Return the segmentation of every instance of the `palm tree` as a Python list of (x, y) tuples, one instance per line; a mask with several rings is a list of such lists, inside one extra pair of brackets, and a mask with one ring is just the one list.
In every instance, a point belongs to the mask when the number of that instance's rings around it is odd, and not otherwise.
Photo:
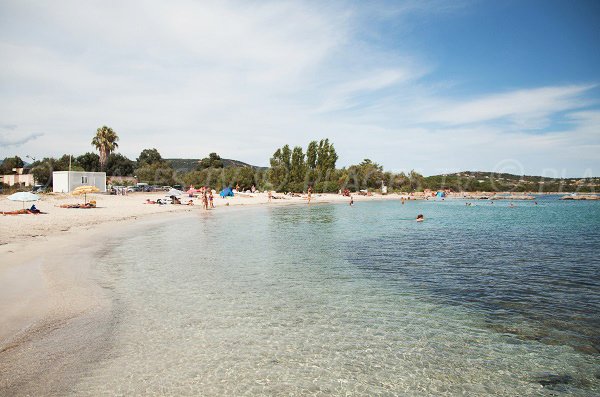
[(117, 142), (119, 138), (115, 132), (110, 127), (104, 126), (97, 129), (97, 132), (91, 143), (99, 151), (100, 159), (100, 165), (101, 169), (105, 169), (106, 164), (109, 154), (115, 150), (118, 146)]

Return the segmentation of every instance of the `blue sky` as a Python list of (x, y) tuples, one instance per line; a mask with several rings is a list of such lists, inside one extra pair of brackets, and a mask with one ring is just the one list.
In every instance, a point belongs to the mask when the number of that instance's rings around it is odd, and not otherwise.
[(119, 3), (63, 1), (44, 3), (28, 1), (1, 1), (0, 9), (0, 157), (12, 155), (39, 157), (91, 151), (90, 142), (96, 128), (106, 123), (120, 134), (120, 152), (134, 159), (143, 148), (155, 147), (166, 157), (203, 157), (210, 152), (264, 166), (275, 149), (284, 144), (305, 146), (309, 140), (330, 137), (340, 154), (339, 165), (349, 165), (368, 157), (395, 171), (415, 169), (427, 175), (465, 170), (477, 170), (561, 176), (600, 176), (600, 2), (596, 1), (414, 1), (346, 2), (132, 1)]

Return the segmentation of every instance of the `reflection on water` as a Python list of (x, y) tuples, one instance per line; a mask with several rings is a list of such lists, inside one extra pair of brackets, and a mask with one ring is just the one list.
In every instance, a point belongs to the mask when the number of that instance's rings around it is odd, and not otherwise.
[[(159, 226), (123, 242), (98, 261), (98, 281), (110, 287), (120, 311), (111, 354), (74, 386), (74, 394), (215, 395), (458, 395), (555, 395), (563, 392), (590, 397), (600, 390), (599, 356), (596, 352), (598, 321), (598, 260), (594, 255), (599, 245), (599, 205), (547, 201), (536, 207), (527, 203), (514, 208), (480, 205), (467, 208), (460, 202), (416, 203), (359, 203), (353, 207), (326, 205), (257, 209), (207, 214)], [(412, 220), (417, 213), (424, 213), (427, 221), (420, 225)]]

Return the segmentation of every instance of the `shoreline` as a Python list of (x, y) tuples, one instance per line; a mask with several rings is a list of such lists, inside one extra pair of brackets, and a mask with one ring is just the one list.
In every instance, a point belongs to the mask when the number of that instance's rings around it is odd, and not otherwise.
[(111, 336), (119, 320), (118, 302), (112, 294), (110, 287), (104, 286), (96, 277), (95, 262), (105, 253), (106, 247), (149, 226), (186, 217), (184, 212), (171, 218), (160, 215), (122, 221), (126, 226), (122, 228), (114, 228), (120, 221), (106, 222), (91, 230), (75, 230), (48, 237), (43, 241), (30, 241), (31, 250), (8, 264), (3, 263), (0, 267), (0, 312), (3, 316), (0, 326), (0, 395), (60, 395), (69, 394), (69, 388), (77, 382), (76, 375), (110, 353)]
[[(217, 199), (217, 211), (205, 211), (199, 205), (189, 209), (184, 206), (161, 207), (138, 204), (149, 195), (140, 194), (127, 197), (113, 197), (114, 211), (100, 212), (61, 209), (58, 214), (70, 211), (75, 214), (103, 215), (96, 223), (77, 223), (65, 231), (58, 228), (48, 228), (42, 238), (30, 237), (0, 246), (0, 258), (8, 258), (0, 264), (0, 312), (4, 314), (0, 326), (0, 395), (69, 395), (70, 387), (78, 381), (77, 376), (105, 357), (110, 357), (114, 332), (121, 319), (117, 296), (95, 276), (95, 261), (113, 244), (117, 244), (123, 237), (137, 235), (153, 225), (194, 217), (201, 221), (205, 217), (261, 208), (308, 205), (302, 197), (275, 200), (271, 204), (250, 198), (241, 198), (237, 201)], [(347, 204), (350, 198), (337, 195), (319, 195), (313, 205)], [(355, 202), (399, 200), (399, 195), (381, 196), (354, 196)], [(119, 210), (128, 210), (131, 203), (147, 212), (121, 214)], [(37, 216), (26, 215), (22, 219), (41, 219)]]
[[(274, 200), (269, 204), (266, 196), (259, 198), (216, 199), (215, 210), (205, 211), (201, 206), (169, 205), (163, 206), (142, 204), (146, 198), (164, 197), (161, 193), (124, 196), (105, 196), (95, 197), (100, 208), (80, 210), (50, 207), (62, 201), (76, 201), (71, 196), (45, 197), (35, 205), (47, 214), (0, 217), (1, 236), (12, 236), (0, 242), (0, 327), (0, 394), (15, 395), (68, 394), (69, 386), (76, 382), (73, 369), (92, 364), (108, 352), (112, 329), (118, 322), (118, 309), (109, 293), (94, 277), (94, 263), (106, 245), (153, 225), (185, 218), (228, 213), (267, 206), (275, 207), (308, 205), (303, 197), (295, 197)], [(338, 195), (317, 195), (312, 205), (347, 203), (349, 199)], [(360, 202), (398, 199), (397, 196), (357, 196), (354, 200)], [(102, 211), (102, 206), (110, 206), (111, 211)], [(7, 201), (1, 200), (0, 207), (4, 209)], [(23, 204), (7, 202), (14, 207)]]
[[(75, 209), (59, 208), (58, 205), (80, 202), (79, 198), (65, 194), (53, 195), (43, 195), (40, 201), (35, 202), (37, 208), (46, 213), (38, 215), (0, 215), (0, 256), (15, 250), (21, 251), (29, 246), (31, 241), (35, 241), (66, 232), (81, 232), (109, 222), (126, 222), (153, 216), (203, 211), (198, 199), (194, 198), (195, 206), (167, 204), (169, 205), (143, 204), (146, 199), (154, 200), (165, 197), (165, 193), (133, 193), (127, 196), (89, 195), (89, 199), (97, 200), (97, 208), (87, 209)], [(226, 199), (215, 197), (215, 211), (228, 207), (265, 205), (274, 206), (307, 204), (306, 196), (294, 197), (279, 195), (269, 203), (266, 193), (252, 195), (241, 195)], [(313, 204), (325, 202), (338, 203), (348, 203), (350, 198), (335, 194), (315, 194)], [(399, 200), (401, 196), (393, 194), (367, 196), (353, 195), (355, 202), (382, 200)], [(0, 195), (0, 212), (22, 209), (23, 202), (10, 202)], [(182, 196), (182, 202), (186, 202), (189, 197)]]

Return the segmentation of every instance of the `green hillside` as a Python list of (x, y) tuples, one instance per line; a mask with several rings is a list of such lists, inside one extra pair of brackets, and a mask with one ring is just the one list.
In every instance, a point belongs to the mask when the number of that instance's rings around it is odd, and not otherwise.
[(455, 191), (526, 191), (541, 192), (574, 191), (587, 192), (600, 190), (600, 178), (596, 177), (588, 178), (553, 178), (538, 176), (517, 175), (504, 173), (482, 172), (466, 171), (456, 173), (430, 176), (424, 178), (424, 185), (431, 189), (440, 189), (449, 188)]
[[(176, 170), (180, 172), (187, 172), (195, 170), (198, 164), (201, 159), (166, 159), (167, 162)], [(237, 167), (250, 168), (257, 170), (267, 169), (265, 167), (260, 167), (248, 164), (241, 161), (230, 159), (221, 159), (225, 168)]]

